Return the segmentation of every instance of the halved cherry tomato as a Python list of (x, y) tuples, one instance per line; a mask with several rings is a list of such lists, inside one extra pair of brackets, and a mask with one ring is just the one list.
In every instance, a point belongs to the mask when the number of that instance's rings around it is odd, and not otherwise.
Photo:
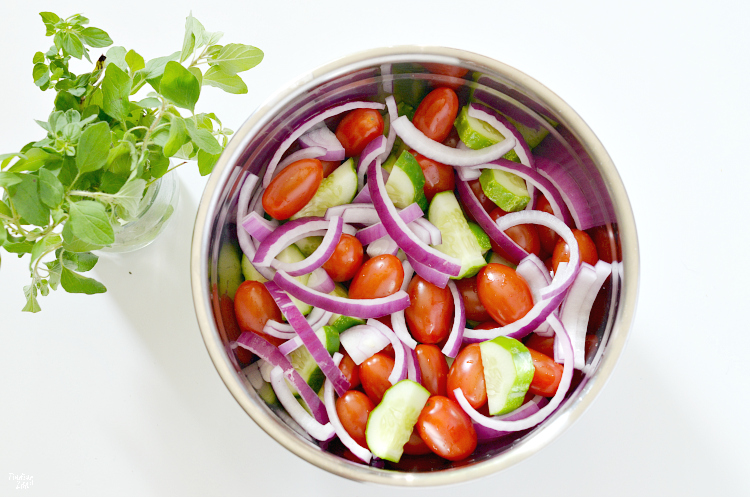
[(284, 342), (285, 340), (268, 335), (262, 332), (264, 326), (269, 319), (277, 321), (281, 321), (282, 317), (281, 311), (267, 289), (262, 283), (255, 281), (245, 281), (239, 287), (236, 293), (234, 301), (234, 309), (238, 324), (241, 330), (254, 332), (267, 340), (271, 343), (277, 346)]
[(336, 400), (336, 411), (346, 432), (361, 446), (367, 448), (365, 433), (368, 417), (375, 406), (368, 396), (361, 392), (356, 390), (350, 390)]
[(302, 159), (291, 164), (282, 170), (271, 182), (264, 192), (262, 198), (262, 204), (265, 211), (274, 218), (280, 220), (286, 220), (304, 207), (315, 194), (323, 178), (323, 168), (321, 162), (316, 159)]
[(563, 366), (555, 362), (552, 358), (533, 349), (529, 349), (535, 370), (533, 378), (529, 388), (529, 392), (546, 397), (552, 397), (556, 392), (562, 377), (563, 370)]
[(500, 325), (494, 321), (490, 320), (485, 322), (484, 322), (474, 327), (474, 329), (481, 330), (488, 330), (498, 328), (500, 327)]
[(419, 164), (425, 177), (424, 193), (428, 201), (431, 201), (435, 194), (444, 191), (452, 191), (455, 186), (455, 176), (453, 167), (438, 162), (428, 158), (412, 150), (410, 151)]
[(371, 109), (355, 109), (348, 113), (341, 121), (337, 127), (335, 134), (341, 144), (345, 150), (346, 157), (350, 157), (359, 155), (370, 141), (378, 136), (383, 134), (384, 124), (383, 118), (377, 110)]
[(320, 160), (323, 168), (323, 176), (324, 178), (331, 174), (331, 173), (341, 165), (341, 161), (324, 161)]
[(376, 405), (380, 403), (385, 392), (392, 386), (388, 378), (392, 371), (395, 363), (394, 359), (382, 353), (377, 353), (364, 361), (359, 365), (360, 371), (360, 378), (363, 389), (372, 402)]
[(353, 389), (360, 385), (359, 367), (351, 358), (344, 348), (340, 347), (338, 352), (342, 353), (343, 357), (339, 364), (339, 368), (344, 376), (350, 384), (350, 388)]
[(447, 361), (440, 348), (436, 345), (424, 344), (418, 344), (415, 349), (416, 354), (421, 374), (421, 384), (433, 395), (440, 395), (445, 396), (447, 393), (447, 377), (449, 369)]
[[(539, 236), (541, 247), (546, 254), (552, 254), (553, 252), (559, 236), (555, 231), (545, 226), (535, 225)], [(536, 205), (535, 210), (541, 211), (555, 215), (549, 202), (543, 194), (539, 193)]]
[(447, 397), (455, 401), (455, 396), (453, 392), (456, 388), (460, 388), (470, 405), (476, 409), (478, 409), (487, 403), (487, 395), (479, 344), (474, 343), (467, 346), (461, 350), (455, 359), (449, 370), (447, 381)]
[(489, 314), (479, 299), (477, 288), (477, 279), (475, 275), (471, 277), (456, 280), (455, 283), (463, 299), (467, 320), (482, 322), (492, 319)]
[(614, 229), (610, 226), (597, 226), (586, 231), (589, 235), (596, 246), (597, 254), (600, 260), (611, 264), (617, 257), (617, 247), (615, 242)]
[(361, 266), (352, 280), (349, 290), (349, 298), (356, 299), (370, 299), (386, 297), (395, 293), (400, 290), (404, 277), (404, 271), (400, 260), (395, 256), (388, 254), (384, 254), (370, 259)]
[(518, 275), (514, 269), (498, 263), (491, 263), (482, 268), (477, 276), (479, 299), (495, 321), (504, 326), (521, 318), (533, 307), (533, 301), (530, 289), (524, 279)]
[[(539, 256), (541, 251), (540, 238), (535, 225), (531, 224), (520, 224), (507, 229), (503, 232), (527, 252)], [(507, 254), (495, 241), (491, 239), (492, 250), (506, 260), (512, 260)], [(490, 217), (496, 221), (508, 213), (499, 207), (497, 207), (490, 212)]]
[(421, 412), (416, 425), (420, 436), (434, 453), (446, 459), (453, 461), (461, 460), (469, 456), (475, 449), (477, 445), (477, 435), (470, 418), (456, 402), (444, 396), (432, 396), (428, 400)]
[(335, 282), (342, 282), (350, 280), (355, 275), (362, 264), (364, 253), (362, 244), (353, 236), (343, 233), (331, 257), (321, 266)]
[(407, 289), (411, 305), (405, 310), (406, 323), (412, 335), (417, 342), (432, 344), (440, 342), (450, 333), (453, 319), (454, 305), (451, 290), (447, 287), (442, 289), (416, 275), (409, 284)]
[[(595, 244), (587, 233), (581, 230), (573, 229), (573, 233), (577, 241), (582, 262), (585, 262), (593, 266), (599, 260)], [(555, 247), (552, 258), (552, 265), (555, 273), (560, 262), (570, 262), (570, 250), (568, 246), (561, 237)]]
[(457, 115), (459, 108), (459, 103), (458, 98), (454, 90), (445, 87), (441, 87), (430, 92), (420, 103), (415, 113), (412, 121), (415, 127), (428, 137), (438, 142), (445, 140), (449, 134)]

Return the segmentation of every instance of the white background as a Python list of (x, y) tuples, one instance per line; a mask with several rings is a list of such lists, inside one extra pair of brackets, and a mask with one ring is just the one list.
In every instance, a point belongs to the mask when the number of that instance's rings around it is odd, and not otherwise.
[(380, 45), (435, 44), (475, 51), (515, 66), (551, 88), (575, 109), (598, 135), (619, 169), (634, 209), (641, 249), (640, 299), (629, 341), (614, 374), (596, 401), (577, 423), (541, 453), (501, 473), (461, 486), (426, 490), (401, 490), (354, 483), (328, 474), (288, 453), (255, 425), (226, 390), (207, 355), (194, 317), (188, 261), (194, 218), (205, 181), (191, 165), (179, 170), (182, 198), (169, 231), (148, 248), (129, 255), (103, 257), (93, 272), (110, 290), (96, 297), (58, 293), (41, 300), (42, 313), (21, 314), (27, 271), (25, 263), (4, 252), (0, 276), (0, 495), (15, 495), (9, 473), (32, 475), (31, 495), (271, 495), (456, 495), (750, 495), (748, 410), (750, 406), (748, 292), (748, 169), (750, 62), (747, 2), (630, 1), (618, 5), (594, 1), (472, 2), (343, 1), (291, 2), (87, 1), (5, 2), (0, 22), (0, 152), (10, 152), (43, 135), (32, 119), (47, 119), (53, 97), (34, 88), (31, 76), (33, 52), (50, 47), (37, 12), (84, 13), (116, 42), (153, 59), (181, 48), (184, 19), (190, 10), (210, 30), (224, 30), (225, 40), (253, 44), (266, 51), (263, 63), (245, 75), (250, 93), (235, 97), (206, 86), (197, 110), (214, 111), (235, 130), (258, 104), (301, 74), (343, 55)]

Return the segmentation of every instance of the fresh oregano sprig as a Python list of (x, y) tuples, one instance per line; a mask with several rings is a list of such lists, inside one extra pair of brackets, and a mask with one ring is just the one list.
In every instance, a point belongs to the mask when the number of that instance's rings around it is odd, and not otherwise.
[[(203, 86), (213, 86), (234, 94), (247, 93), (247, 87), (238, 74), (260, 64), (264, 53), (256, 47), (239, 44), (219, 45), (222, 32), (209, 32), (191, 15), (187, 17), (182, 50), (147, 61), (135, 51), (114, 45), (93, 63), (89, 50), (113, 45), (107, 32), (87, 25), (89, 20), (79, 14), (63, 19), (51, 12), (41, 12), (47, 35), (53, 37), (54, 45), (46, 52), (37, 52), (33, 58), (33, 82), (42, 90), (55, 91), (54, 108), (46, 121), (36, 121), (47, 134), (39, 140), (26, 144), (19, 152), (0, 155), (0, 189), (4, 190), (0, 204), (0, 247), (23, 258), (28, 253), (31, 282), (23, 289), (27, 302), (24, 311), (41, 311), (37, 298), (61, 286), (66, 292), (92, 294), (106, 291), (104, 284), (80, 274), (93, 268), (99, 257), (91, 252), (113, 244), (118, 227), (134, 218), (147, 187), (170, 170), (171, 160), (180, 161), (171, 168), (196, 159), (201, 175), (209, 174), (233, 131), (224, 127), (215, 113), (193, 113)], [(76, 75), (69, 70), (70, 58), (92, 61), (92, 72)], [(136, 98), (141, 89), (146, 95)]]

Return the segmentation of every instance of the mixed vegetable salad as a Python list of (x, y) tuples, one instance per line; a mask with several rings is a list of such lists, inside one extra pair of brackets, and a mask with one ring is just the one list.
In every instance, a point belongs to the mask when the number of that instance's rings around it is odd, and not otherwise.
[[(461, 462), (480, 445), (536, 426), (555, 411), (580, 376), (595, 366), (600, 354), (596, 332), (606, 308), (606, 283), (612, 273), (614, 239), (611, 227), (593, 226), (581, 191), (560, 165), (533, 154), (529, 145), (538, 145), (547, 133), (546, 128), (531, 129), (492, 108), (476, 93), (457, 92), (456, 86), (433, 84), (419, 102), (408, 102), (391, 93), (381, 101), (350, 101), (327, 109), (291, 132), (259, 176), (245, 173), (238, 199), (236, 217), (244, 280), (225, 304), (233, 350), (250, 383), (269, 405), (280, 405), (310, 439), (356, 462), (404, 468), (402, 461), (422, 457)], [(445, 67), (427, 66), (426, 70), (446, 75)]]

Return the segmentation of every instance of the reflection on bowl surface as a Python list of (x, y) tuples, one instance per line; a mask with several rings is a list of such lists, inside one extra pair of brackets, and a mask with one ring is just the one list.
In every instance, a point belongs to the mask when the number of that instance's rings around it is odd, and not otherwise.
[[(264, 430), (294, 453), (325, 470), (353, 480), (399, 485), (433, 485), (465, 481), (503, 469), (540, 450), (578, 418), (601, 389), (622, 351), (635, 309), (639, 267), (637, 238), (631, 208), (617, 171), (600, 142), (580, 117), (554, 93), (524, 74), (497, 61), (472, 53), (446, 48), (409, 46), (378, 49), (345, 57), (319, 69), (282, 90), (260, 107), (241, 127), (218, 162), (204, 194), (198, 214), (193, 242), (191, 268), (196, 311), (205, 343), (218, 372), (239, 403)], [(473, 100), (502, 113), (521, 130), (537, 161), (554, 163), (572, 177), (590, 209), (576, 221), (578, 227), (599, 238), (601, 258), (612, 263), (613, 271), (599, 295), (598, 312), (592, 314), (588, 329), (599, 345), (588, 355), (585, 373), (578, 371), (564, 403), (539, 426), (480, 444), (472, 456), (457, 463), (437, 458), (404, 456), (398, 464), (366, 466), (347, 459), (339, 442), (329, 443), (326, 450), (288, 425), (289, 417), (281, 410), (267, 407), (245, 377), (230, 342), (238, 336), (231, 299), (226, 295), (242, 278), (239, 268), (225, 261), (239, 257), (235, 218), (239, 188), (247, 172), (260, 175), (281, 144), (302, 124), (323, 111), (338, 104), (356, 100), (383, 102), (387, 94), (397, 94), (401, 101), (414, 107), (429, 89), (439, 86), (454, 88), (462, 104)], [(335, 130), (336, 117), (325, 122)]]

